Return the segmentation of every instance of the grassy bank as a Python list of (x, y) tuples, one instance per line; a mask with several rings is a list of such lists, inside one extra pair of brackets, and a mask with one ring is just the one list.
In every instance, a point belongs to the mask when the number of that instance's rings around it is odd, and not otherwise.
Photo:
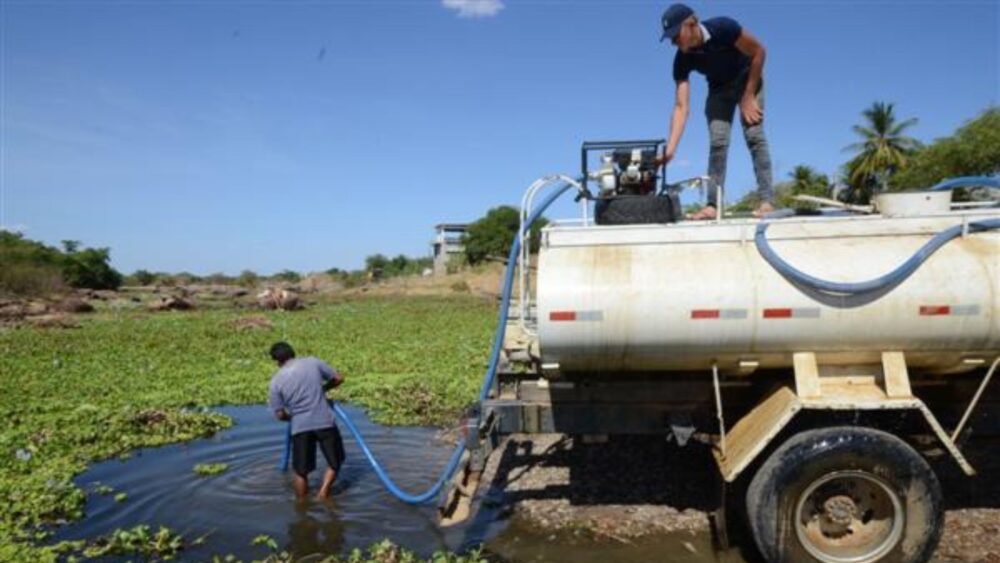
[[(277, 339), (289, 340), (301, 355), (322, 356), (348, 377), (335, 397), (368, 406), (376, 421), (398, 424), (449, 423), (474, 397), (485, 366), (496, 306), (477, 298), (379, 298), (321, 305), (297, 313), (251, 313), (225, 310), (177, 313), (104, 313), (82, 320), (82, 328), (69, 330), (16, 329), (0, 332), (0, 410), (5, 418), (0, 435), (0, 497), (9, 501), (0, 515), (0, 560), (48, 559), (52, 554), (35, 545), (46, 538), (45, 525), (81, 516), (85, 494), (72, 485), (72, 478), (94, 461), (125, 454), (133, 448), (159, 445), (207, 435), (231, 424), (227, 418), (205, 411), (213, 405), (262, 403), (274, 368), (265, 351)], [(268, 319), (247, 330), (240, 319), (251, 315)]]

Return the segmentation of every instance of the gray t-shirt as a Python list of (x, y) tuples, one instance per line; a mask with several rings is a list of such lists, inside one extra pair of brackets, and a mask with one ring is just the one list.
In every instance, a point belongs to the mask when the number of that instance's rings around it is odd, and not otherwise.
[(289, 359), (273, 376), (270, 384), (269, 405), (273, 412), (283, 408), (291, 417), (291, 428), (292, 434), (327, 428), (334, 426), (334, 416), (323, 390), (323, 385), (338, 376), (338, 372), (323, 361), (313, 357)]

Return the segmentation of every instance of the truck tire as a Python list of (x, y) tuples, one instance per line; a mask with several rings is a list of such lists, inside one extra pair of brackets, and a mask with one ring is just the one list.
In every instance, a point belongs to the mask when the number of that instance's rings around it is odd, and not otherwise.
[(780, 563), (822, 562), (827, 563), (866, 563), (880, 561), (911, 563), (928, 561), (937, 545), (943, 520), (942, 498), (939, 482), (927, 462), (907, 444), (893, 435), (879, 430), (855, 427), (835, 427), (803, 432), (790, 438), (767, 459), (751, 481), (746, 497), (748, 522), (756, 543), (766, 561)]
[(680, 208), (679, 201), (674, 194), (665, 196), (647, 195), (622, 195), (598, 199), (595, 203), (595, 222), (599, 225), (618, 225), (667, 223), (679, 221), (680, 215)]

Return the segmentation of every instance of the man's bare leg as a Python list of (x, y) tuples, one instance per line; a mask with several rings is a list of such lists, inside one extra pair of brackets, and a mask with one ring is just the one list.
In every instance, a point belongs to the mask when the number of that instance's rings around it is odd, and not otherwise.
[(322, 483), (317, 493), (316, 498), (322, 500), (330, 497), (330, 490), (336, 478), (336, 471), (328, 467), (325, 472), (323, 478)]
[(305, 499), (308, 493), (308, 481), (306, 476), (295, 473), (293, 477), (293, 486), (296, 496), (299, 500)]

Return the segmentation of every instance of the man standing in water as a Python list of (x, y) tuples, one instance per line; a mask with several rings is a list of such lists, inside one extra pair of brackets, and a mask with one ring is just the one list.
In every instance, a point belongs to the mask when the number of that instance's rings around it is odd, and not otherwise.
[(298, 499), (304, 499), (308, 493), (308, 474), (316, 468), (316, 445), (320, 447), (328, 465), (319, 490), (316, 495), (318, 499), (329, 498), (330, 490), (345, 456), (341, 437), (325, 392), (341, 384), (344, 378), (339, 372), (321, 360), (313, 357), (297, 358), (293, 349), (287, 342), (276, 342), (270, 349), (270, 355), (279, 367), (270, 382), (269, 405), (277, 419), (291, 423), (292, 445), (293, 486)]

